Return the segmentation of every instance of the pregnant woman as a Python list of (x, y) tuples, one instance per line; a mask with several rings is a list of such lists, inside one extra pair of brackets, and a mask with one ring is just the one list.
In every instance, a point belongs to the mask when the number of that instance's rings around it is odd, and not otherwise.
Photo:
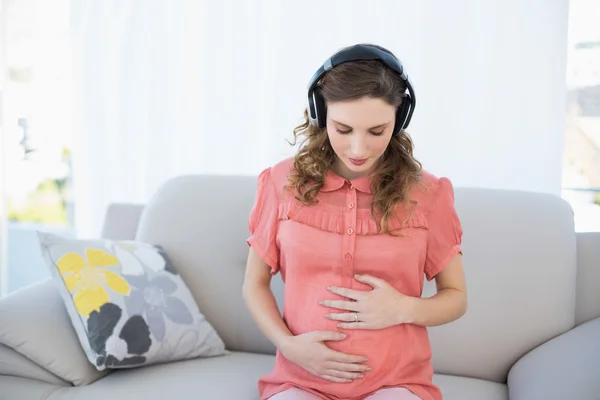
[[(306, 121), (294, 130), (294, 137), (304, 136), (304, 141), (297, 154), (262, 171), (259, 177), (255, 204), (249, 218), (250, 246), (243, 292), (248, 309), (259, 327), (278, 349), (273, 370), (257, 382), (261, 400), (318, 399), (349, 400), (401, 399), (442, 400), (441, 391), (432, 381), (433, 372), (427, 327), (449, 323), (465, 314), (467, 301), (461, 249), (462, 227), (454, 207), (453, 187), (449, 179), (436, 177), (425, 171), (414, 157), (412, 142), (406, 130), (416, 105), (414, 90), (399, 60), (389, 51), (379, 46), (360, 44), (337, 51), (315, 74), (309, 85)], [(279, 312), (270, 285), (272, 276), (280, 272), (285, 286), (283, 317)], [(437, 293), (429, 298), (421, 298), (424, 279), (435, 279)]]

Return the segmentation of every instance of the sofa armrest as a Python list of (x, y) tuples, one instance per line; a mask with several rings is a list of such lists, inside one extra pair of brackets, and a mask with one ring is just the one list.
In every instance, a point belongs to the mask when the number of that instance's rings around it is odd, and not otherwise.
[(600, 232), (577, 232), (577, 276), (575, 325), (600, 317)]
[(69, 386), (71, 385), (53, 374), (46, 370), (16, 351), (4, 345), (0, 344), (0, 376), (7, 376), (25, 378), (49, 383), (61, 386)]
[(590, 400), (597, 399), (600, 391), (600, 317), (580, 325), (569, 331), (542, 344), (524, 356), (513, 365), (508, 374), (508, 383), (510, 400), (526, 400), (537, 399), (552, 400), (567, 399)]
[(10, 294), (0, 300), (0, 344), (13, 349), (46, 370), (63, 380), (77, 386), (91, 383), (104, 376), (106, 372), (98, 371), (88, 360), (80, 344), (61, 297), (52, 280), (46, 279)]
[(60, 391), (62, 387), (45, 382), (25, 378), (8, 376), (0, 376), (0, 400), (53, 400), (57, 398), (62, 400), (65, 397), (55, 397), (54, 394)]

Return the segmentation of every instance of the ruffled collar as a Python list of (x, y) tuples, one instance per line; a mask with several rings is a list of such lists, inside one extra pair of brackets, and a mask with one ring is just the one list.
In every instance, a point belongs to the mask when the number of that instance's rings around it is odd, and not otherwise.
[(369, 176), (367, 176), (351, 180), (347, 180), (341, 177), (334, 172), (329, 170), (325, 177), (325, 181), (323, 187), (322, 185), (321, 191), (325, 192), (329, 192), (341, 189), (345, 184), (350, 185), (356, 188), (356, 189), (365, 193), (371, 193), (371, 180)]

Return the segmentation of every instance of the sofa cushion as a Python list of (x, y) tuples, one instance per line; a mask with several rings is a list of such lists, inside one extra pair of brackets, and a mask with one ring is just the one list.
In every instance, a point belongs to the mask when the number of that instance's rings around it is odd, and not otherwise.
[(112, 203), (107, 208), (104, 221), (101, 232), (101, 237), (106, 239), (117, 240), (131, 240), (135, 238), (136, 233), (139, 222), (139, 219), (143, 211), (144, 206), (140, 204), (116, 203)]
[[(144, 208), (137, 232), (136, 240), (162, 245), (173, 263), (184, 278), (202, 311), (223, 339), (229, 350), (275, 354), (275, 348), (258, 328), (246, 307), (242, 295), (242, 287), (248, 251), (246, 240), (248, 236), (248, 216), (254, 200), (256, 177), (205, 176), (184, 176), (174, 178), (165, 183)], [(283, 285), (280, 276), (276, 276), (272, 286), (281, 309), (283, 301)]]
[(133, 241), (63, 239), (53, 234), (38, 232), (43, 256), (62, 296), (72, 324), (89, 361), (99, 370), (137, 367), (163, 362), (205, 356), (225, 355), (224, 344), (210, 324), (199, 310), (185, 283), (160, 247)]
[(9, 376), (0, 376), (0, 400), (47, 400), (51, 398), (51, 394), (59, 390), (62, 387), (45, 382), (38, 381), (26, 378), (20, 378)]
[(0, 343), (13, 349), (60, 378), (75, 385), (83, 385), (88, 384), (100, 378), (106, 374), (97, 370), (88, 362), (84, 352), (78, 344), (77, 337), (65, 308), (62, 300), (54, 284), (49, 278), (11, 293), (0, 301)]
[[(87, 387), (64, 388), (54, 393), (48, 400), (104, 400), (108, 398), (112, 400), (128, 400), (132, 398), (150, 400), (164, 399), (167, 394), (169, 398), (185, 400), (206, 399), (239, 400), (259, 400), (257, 382), (260, 377), (268, 373), (274, 365), (275, 356), (238, 352), (231, 352), (228, 356), (206, 359), (199, 359), (160, 365), (155, 365), (140, 369), (115, 371), (105, 378)], [(433, 381), (441, 387), (444, 400), (508, 400), (507, 385), (476, 379), (450, 376), (436, 375)]]
[(69, 383), (61, 379), (14, 350), (4, 345), (0, 345), (0, 375), (27, 378), (46, 382), (63, 386), (70, 386)]
[(274, 356), (236, 352), (222, 357), (190, 360), (135, 369), (115, 371), (105, 378), (87, 387), (65, 388), (52, 395), (48, 400), (117, 400), (143, 399), (148, 400), (163, 400), (164, 398), (185, 400), (210, 399), (229, 400), (258, 399), (257, 382), (259, 377), (269, 372), (274, 363)]
[(478, 379), (464, 377), (436, 374), (433, 379), (434, 383), (440, 387), (442, 394), (444, 400), (508, 400), (509, 398), (507, 385), (505, 384)]

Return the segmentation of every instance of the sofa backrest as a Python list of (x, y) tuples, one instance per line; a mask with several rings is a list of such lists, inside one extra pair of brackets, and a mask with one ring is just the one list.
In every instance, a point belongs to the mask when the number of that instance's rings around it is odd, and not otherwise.
[[(466, 188), (457, 188), (455, 195), (455, 203), (464, 228), (463, 245), (465, 270), (468, 290), (468, 311), (464, 317), (450, 324), (429, 329), (433, 350), (433, 361), (436, 372), (469, 376), (503, 383), (512, 364), (532, 348), (572, 328), (575, 322), (576, 278), (577, 274), (576, 243), (572, 210), (566, 201), (552, 195), (514, 191)], [(425, 288), (425, 295), (434, 294), (434, 285), (431, 281)]]
[[(165, 183), (147, 204), (141, 216), (136, 238), (145, 242), (162, 245), (192, 292), (201, 311), (218, 332), (229, 350), (250, 351), (265, 353), (274, 353), (274, 347), (255, 325), (245, 306), (241, 292), (248, 251), (246, 240), (248, 236), (248, 216), (254, 201), (256, 178), (248, 177), (201, 176), (181, 176)], [(273, 280), (273, 288), (282, 300), (283, 286), (279, 278)]]
[[(436, 372), (467, 376), (504, 382), (509, 368), (520, 356), (541, 343), (573, 327), (575, 322), (576, 257), (577, 249), (571, 208), (559, 197), (541, 194), (485, 189), (456, 188), (456, 206), (465, 230), (463, 249), (468, 288), (469, 306), (466, 316), (448, 325), (429, 328), (433, 351), (433, 361)], [(162, 245), (190, 287), (202, 312), (215, 327), (230, 350), (274, 353), (274, 348), (255, 325), (243, 302), (241, 291), (248, 248), (245, 241), (248, 236), (248, 214), (254, 201), (256, 177), (196, 176), (182, 176), (171, 180), (163, 185), (143, 210), (137, 229), (136, 239)], [(283, 285), (278, 275), (274, 278), (272, 286), (281, 310), (283, 299)], [(424, 289), (424, 296), (432, 295), (435, 290), (434, 282), (428, 282)]]

